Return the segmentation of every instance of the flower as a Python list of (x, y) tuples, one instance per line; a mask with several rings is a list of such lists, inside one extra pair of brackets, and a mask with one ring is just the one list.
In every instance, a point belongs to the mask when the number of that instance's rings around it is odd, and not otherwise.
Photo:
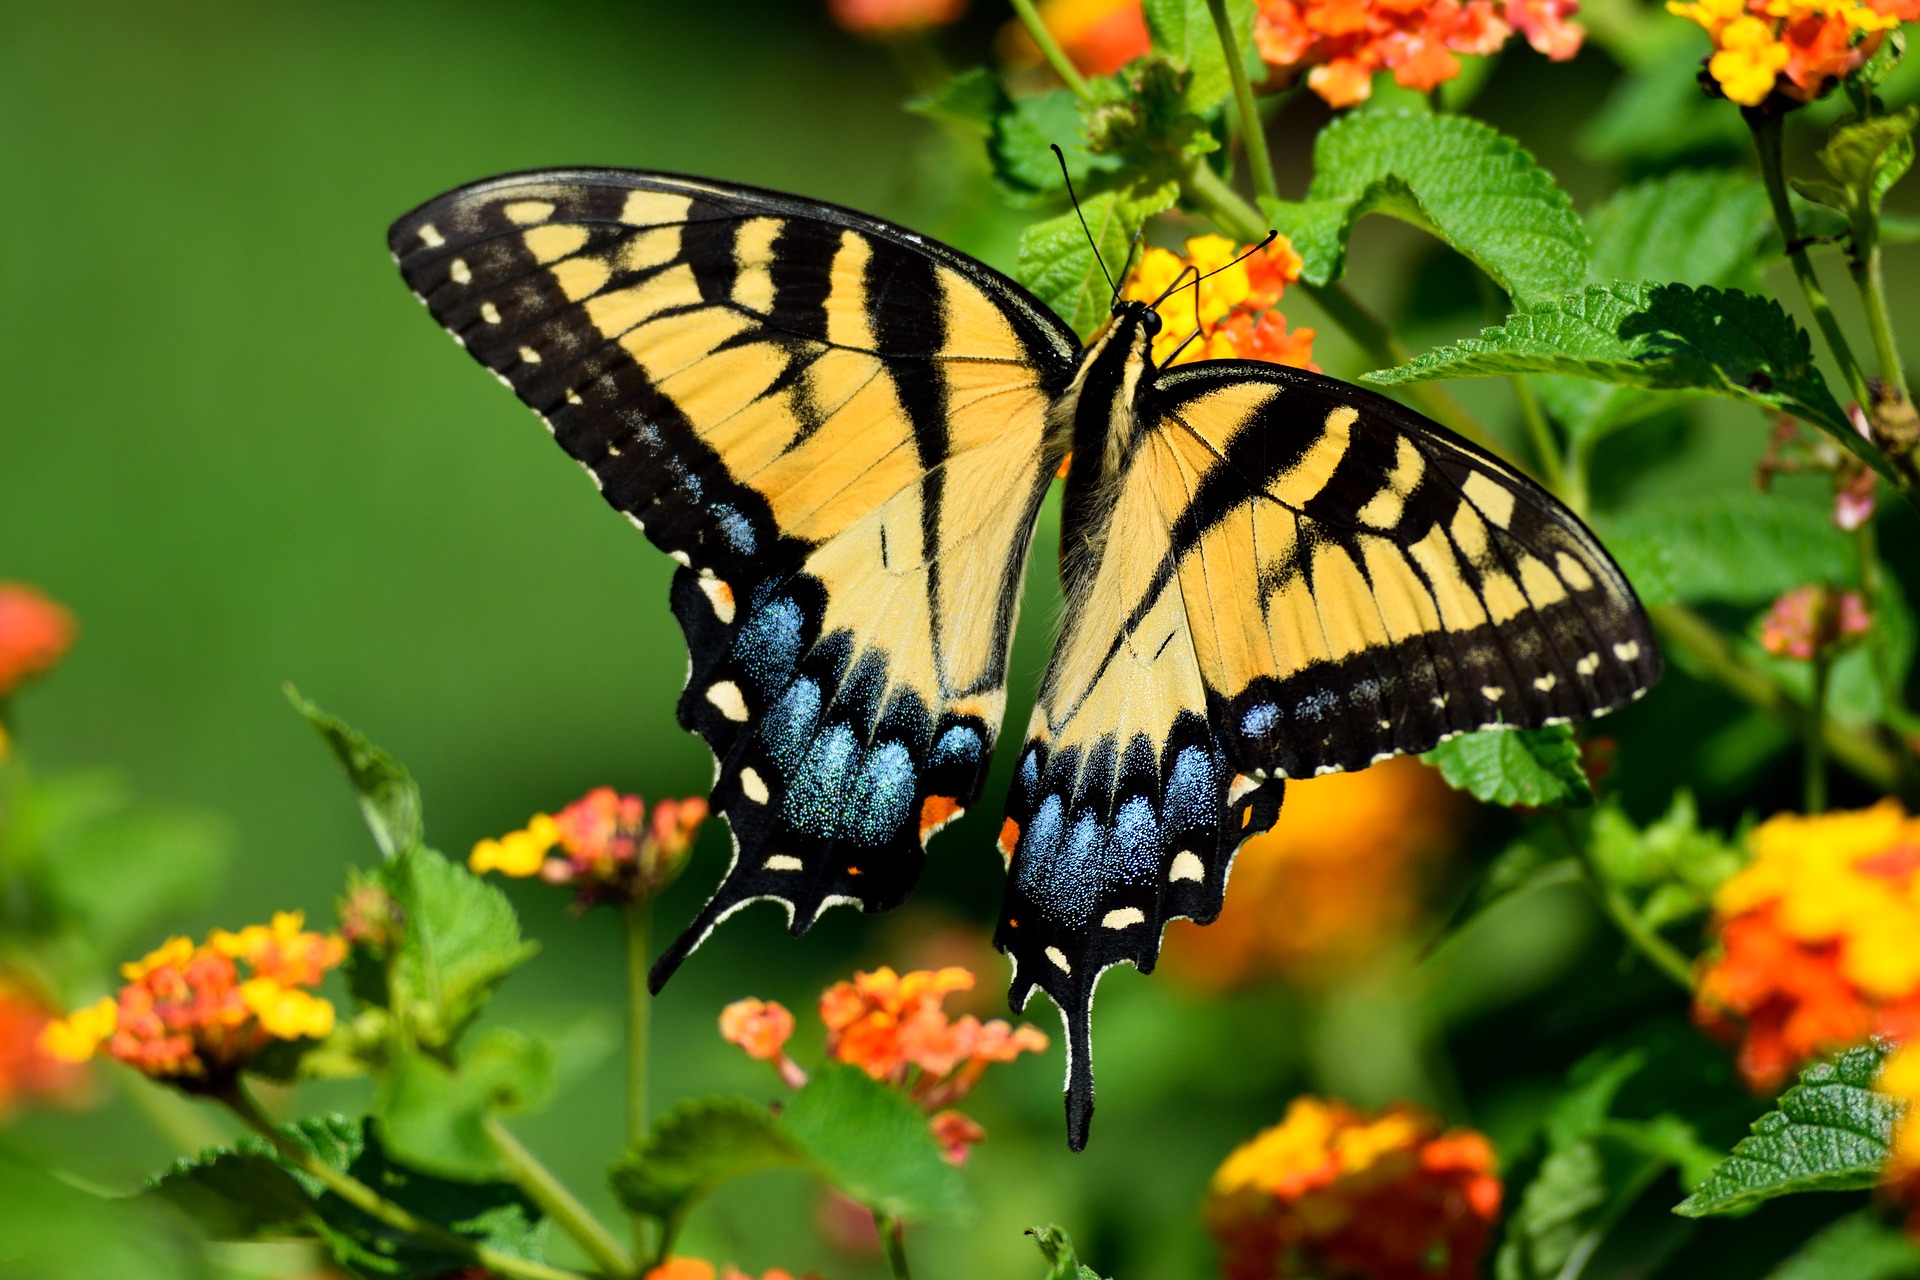
[(949, 25), (959, 20), (967, 6), (967, 0), (827, 0), (828, 11), (834, 22), (848, 32), (868, 38), (885, 39), (914, 34), (935, 27)]
[(1694, 22), (1708, 34), (1714, 49), (1707, 62), (1707, 73), (1727, 98), (1746, 107), (1758, 107), (1776, 92), (1799, 105), (1825, 94), (1838, 79), (1862, 65), (1876, 51), (1885, 32), (1920, 16), (1920, 0), (1719, 0), (1668, 0), (1668, 12)]
[[(716, 1280), (716, 1269), (712, 1263), (697, 1258), (674, 1256), (646, 1272), (643, 1280)], [(719, 1280), (752, 1280), (751, 1276), (728, 1264), (719, 1274)], [(781, 1269), (769, 1269), (759, 1280), (793, 1280), (791, 1274)]]
[[(985, 1138), (985, 1130), (949, 1106), (969, 1093), (992, 1063), (1011, 1062), (1024, 1052), (1045, 1052), (1048, 1036), (1030, 1025), (1013, 1026), (1003, 1020), (982, 1021), (971, 1014), (952, 1020), (941, 1007), (947, 996), (972, 989), (975, 975), (962, 967), (911, 971), (903, 975), (884, 967), (831, 985), (819, 999), (819, 1016), (827, 1031), (826, 1052), (831, 1059), (858, 1066), (870, 1076), (901, 1091), (933, 1117), (929, 1126), (954, 1164), (963, 1163), (970, 1146)], [(720, 1018), (721, 1035), (756, 1059), (774, 1063), (790, 1087), (800, 1087), (808, 1077), (783, 1052), (793, 1027), (792, 1016), (779, 1004), (750, 999), (729, 1004)]]
[(1875, 1083), (1876, 1090), (1901, 1100), (1906, 1110), (1894, 1129), (1892, 1149), (1881, 1171), (1882, 1189), (1887, 1198), (1908, 1208), (1906, 1227), (1909, 1234), (1920, 1238), (1920, 1044), (1910, 1044), (1899, 1048), (1886, 1060)]
[(1231, 891), (1217, 920), (1204, 928), (1179, 920), (1168, 931), (1165, 950), (1169, 968), (1192, 985), (1218, 990), (1277, 975), (1309, 980), (1351, 967), (1417, 917), (1420, 872), (1453, 847), (1470, 807), (1427, 765), (1409, 758), (1397, 758), (1361, 771), (1290, 782), (1280, 816), (1273, 829), (1248, 841), (1236, 858)]
[[(1205, 359), (1248, 358), (1313, 368), (1310, 358), (1314, 331), (1303, 327), (1287, 333), (1284, 316), (1273, 310), (1287, 286), (1298, 279), (1303, 262), (1284, 236), (1251, 251), (1220, 235), (1205, 235), (1185, 241), (1185, 256), (1150, 246), (1122, 289), (1122, 297), (1147, 302), (1161, 301), (1162, 328), (1151, 344), (1153, 359), (1161, 365)], [(1185, 273), (1185, 284), (1168, 294)], [(1196, 289), (1192, 280), (1196, 273), (1202, 278)]]
[(1871, 623), (1861, 594), (1812, 585), (1794, 588), (1777, 599), (1761, 623), (1760, 642), (1765, 651), (1777, 657), (1809, 661), (1867, 632)]
[(77, 628), (71, 612), (32, 587), (17, 583), (0, 582), (0, 698), (5, 698), (28, 679), (52, 669), (71, 645)]
[(1278, 76), (1292, 78), (1305, 69), (1308, 86), (1333, 107), (1350, 107), (1370, 97), (1374, 73), (1388, 69), (1402, 87), (1428, 92), (1460, 74), (1457, 54), (1484, 55), (1498, 51), (1516, 29), (1538, 51), (1559, 62), (1575, 56), (1584, 38), (1584, 29), (1569, 20), (1578, 10), (1578, 0), (1505, 0), (1497, 13), (1492, 0), (1259, 0), (1253, 37), (1259, 54)]
[[(1150, 52), (1151, 43), (1141, 0), (1039, 0), (1036, 9), (1042, 23), (1077, 69), (1087, 76), (1105, 76), (1118, 70), (1127, 63)], [(1036, 69), (1042, 64), (1041, 52), (1021, 22), (1008, 22), (999, 41), (1002, 60), (1015, 69)]]
[(1277, 1277), (1317, 1277), (1323, 1280), (1465, 1280), (1475, 1276), (1503, 1195), (1489, 1143), (1479, 1133), (1461, 1128), (1442, 1132), (1437, 1117), (1402, 1103), (1369, 1117), (1338, 1101), (1304, 1097), (1293, 1100), (1283, 1121), (1236, 1149), (1214, 1174), (1205, 1208), (1206, 1223), (1223, 1250), (1223, 1269), (1228, 1280), (1273, 1280)]
[(121, 970), (126, 983), (116, 995), (47, 1025), (38, 1043), (51, 1056), (66, 1062), (83, 1062), (102, 1050), (154, 1078), (199, 1091), (221, 1088), (274, 1041), (318, 1040), (330, 1034), (336, 1021), (332, 1004), (308, 991), (345, 958), (346, 942), (337, 936), (305, 932), (301, 913), (277, 913), (270, 926), (250, 926), (235, 934), (215, 929), (203, 945), (179, 936)]
[(1749, 1086), (1762, 1093), (1776, 1091), (1794, 1068), (1817, 1053), (1853, 1044), (1874, 1033), (1911, 1038), (1920, 1028), (1920, 913), (1920, 820), (1909, 818), (1897, 802), (1889, 799), (1867, 809), (1814, 816), (1781, 815), (1762, 823), (1750, 836), (1753, 861), (1717, 889), (1714, 900), (1717, 950), (1703, 966), (1693, 1007), (1696, 1021), (1720, 1039), (1738, 1042), (1737, 1067)]
[(477, 874), (492, 871), (521, 878), (537, 875), (550, 884), (575, 886), (581, 906), (605, 899), (624, 903), (650, 899), (678, 877), (709, 809), (704, 798), (657, 800), (649, 824), (643, 799), (601, 786), (554, 815), (536, 813), (526, 828), (475, 843), (468, 864)]
[(40, 1041), (58, 1012), (30, 983), (0, 971), (0, 1119), (23, 1103), (33, 1101), (61, 1101), (72, 1097), (84, 1083), (84, 1068), (72, 1058), (54, 1053)]

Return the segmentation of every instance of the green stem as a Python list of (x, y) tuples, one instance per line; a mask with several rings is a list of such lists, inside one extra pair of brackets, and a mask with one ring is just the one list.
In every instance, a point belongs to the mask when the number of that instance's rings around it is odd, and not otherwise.
[(882, 1243), (889, 1274), (893, 1280), (911, 1280), (904, 1238), (904, 1224), (893, 1216), (875, 1212), (875, 1221)]
[(1749, 109), (1742, 111), (1754, 138), (1763, 178), (1777, 226), (1796, 278), (1834, 359), (1839, 365), (1852, 397), (1864, 408), (1872, 404), (1864, 376), (1819, 284), (1799, 235), (1796, 218), (1790, 203), (1784, 174), (1782, 152), (1782, 116), (1776, 111)]
[[(645, 1150), (649, 1134), (648, 1081), (651, 995), (648, 984), (650, 959), (651, 899), (644, 899), (627, 904), (623, 914), (627, 971), (628, 1002), (626, 1072), (626, 1132), (628, 1149), (635, 1154)], [(637, 1257), (649, 1257), (649, 1219), (636, 1212), (631, 1219), (634, 1252)]]
[(1631, 902), (1609, 879), (1593, 858), (1590, 842), (1580, 839), (1561, 815), (1558, 823), (1560, 838), (1572, 848), (1584, 869), (1587, 884), (1602, 909), (1625, 939), (1660, 972), (1689, 993), (1694, 989), (1692, 965), (1685, 955), (1645, 923)]
[(1087, 100), (1091, 95), (1089, 85), (1060, 47), (1035, 10), (1032, 0), (1010, 0), (1016, 14), (1048, 63), (1058, 76), (1076, 96)]
[(391, 1201), (346, 1172), (331, 1166), (294, 1142), (265, 1115), (243, 1085), (236, 1084), (218, 1099), (246, 1125), (270, 1144), (286, 1162), (321, 1183), (336, 1196), (378, 1222), (508, 1280), (579, 1280), (579, 1273), (513, 1255), (474, 1242)]
[(1861, 235), (1856, 231), (1854, 279), (1860, 295), (1874, 346), (1882, 380), (1896, 391), (1903, 402), (1910, 399), (1906, 375), (1899, 353), (1885, 299), (1881, 249), (1876, 228), (1870, 230), (1870, 240), (1862, 257)]
[(636, 1275), (633, 1261), (592, 1213), (494, 1115), (487, 1115), (481, 1123), (515, 1183), (586, 1253), (603, 1272), (616, 1277)]
[[(1391, 367), (1408, 362), (1410, 353), (1393, 332), (1339, 281), (1317, 286), (1303, 280), (1300, 285), (1328, 317), (1352, 339), (1378, 368)], [(1265, 238), (1268, 228), (1257, 209), (1232, 190), (1204, 161), (1195, 162), (1182, 183), (1183, 197), (1236, 239), (1251, 242)], [(1441, 388), (1429, 383), (1417, 383), (1402, 388), (1426, 414), (1491, 453), (1504, 453), (1496, 441), (1470, 413)]]
[(1825, 651), (1815, 655), (1812, 672), (1812, 700), (1803, 733), (1805, 752), (1803, 787), (1803, 808), (1807, 815), (1823, 813), (1827, 805), (1827, 785), (1824, 735), (1817, 730), (1825, 724), (1832, 663)]
[(1241, 122), (1241, 130), (1254, 190), (1259, 198), (1277, 201), (1279, 197), (1274, 172), (1265, 137), (1264, 129), (1246, 72), (1244, 60), (1226, 10), (1226, 0), (1208, 0), (1208, 6), (1226, 61)]
[(1527, 434), (1541, 465), (1542, 475), (1549, 489), (1567, 501), (1577, 514), (1585, 516), (1585, 493), (1579, 494), (1577, 506), (1568, 483), (1568, 475), (1559, 445), (1537, 397), (1525, 377), (1516, 375), (1509, 379), (1519, 405)]
[(1804, 737), (1817, 725), (1824, 753), (1878, 790), (1891, 793), (1900, 790), (1901, 770), (1899, 758), (1874, 739), (1850, 731), (1830, 720), (1815, 720), (1809, 709), (1767, 675), (1740, 656), (1722, 633), (1697, 613), (1680, 605), (1653, 606), (1648, 611), (1665, 644), (1682, 651), (1732, 693), (1760, 710), (1776, 716)]

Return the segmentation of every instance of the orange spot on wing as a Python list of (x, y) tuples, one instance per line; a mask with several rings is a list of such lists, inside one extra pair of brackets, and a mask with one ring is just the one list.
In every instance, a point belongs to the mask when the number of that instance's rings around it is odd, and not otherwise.
[(849, 866), (846, 873), (851, 876), (859, 876), (864, 874), (862, 869), (856, 866)]
[(932, 832), (962, 812), (962, 808), (955, 798), (943, 796), (930, 796), (924, 801), (920, 817), (920, 834), (923, 841), (929, 837)]
[(1020, 832), (1020, 828), (1017, 822), (1009, 817), (1005, 821), (998, 837), (998, 845), (1003, 855), (1003, 859), (1010, 863), (1015, 849)]

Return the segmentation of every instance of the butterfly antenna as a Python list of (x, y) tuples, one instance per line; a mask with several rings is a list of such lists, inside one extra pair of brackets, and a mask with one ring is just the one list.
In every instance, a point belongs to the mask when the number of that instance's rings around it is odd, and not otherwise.
[(1112, 291), (1112, 296), (1117, 299), (1118, 288), (1106, 267), (1094, 239), (1081, 211), (1079, 202), (1073, 188), (1069, 171), (1061, 148), (1056, 144), (1049, 144), (1061, 168), (1070, 199), (1096, 260)]
[(1200, 276), (1196, 283), (1228, 269), (1244, 261), (1262, 251), (1277, 238), (1278, 232), (1270, 229), (1264, 239), (1228, 263)]
[(1205, 277), (1198, 277), (1194, 283), (1195, 330), (1187, 336), (1161, 364), (1162, 369), (1174, 364), (1185, 347), (1201, 335), (1203, 325), (1200, 306), (1199, 280)]
[[(1144, 223), (1137, 228), (1130, 242), (1119, 278), (1125, 280), (1130, 272), (1133, 257), (1141, 242), (1144, 231)], [(1117, 302), (1119, 290), (1115, 289), (1111, 302)]]

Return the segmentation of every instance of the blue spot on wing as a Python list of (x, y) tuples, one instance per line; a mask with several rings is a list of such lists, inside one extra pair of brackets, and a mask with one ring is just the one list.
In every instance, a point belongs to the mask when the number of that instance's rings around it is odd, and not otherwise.
[[(751, 522), (729, 504), (717, 503), (710, 508), (720, 531), (734, 551), (742, 555), (752, 555), (757, 544)], [(694, 496), (697, 501), (697, 492)]]
[(965, 726), (953, 726), (946, 731), (935, 746), (931, 756), (932, 763), (937, 766), (951, 764), (976, 765), (980, 759), (983, 745), (979, 734), (972, 728)]
[(1269, 702), (1250, 707), (1243, 717), (1242, 732), (1248, 739), (1263, 739), (1269, 735), (1278, 723), (1279, 713), (1277, 706)]
[(1159, 865), (1159, 825), (1150, 802), (1144, 797), (1135, 796), (1127, 800), (1116, 814), (1114, 831), (1110, 846), (1112, 872), (1125, 883), (1150, 883), (1157, 874)]
[(915, 773), (910, 752), (899, 742), (887, 742), (868, 752), (844, 812), (846, 833), (868, 845), (883, 845), (908, 816), (915, 793)]
[(762, 690), (769, 691), (778, 687), (792, 671), (801, 654), (803, 618), (799, 605), (791, 599), (781, 598), (759, 609), (750, 617), (734, 639), (732, 649)]
[(1209, 826), (1215, 822), (1218, 809), (1218, 783), (1210, 755), (1201, 748), (1189, 746), (1179, 752), (1165, 788), (1164, 815), (1168, 827), (1187, 829)]
[(794, 681), (766, 715), (759, 732), (773, 761), (787, 774), (796, 772), (816, 729), (821, 706), (821, 689), (814, 680), (803, 678)]
[(857, 741), (851, 729), (842, 723), (830, 727), (814, 741), (793, 777), (783, 803), (783, 815), (798, 829), (827, 839), (838, 835), (860, 752)]

